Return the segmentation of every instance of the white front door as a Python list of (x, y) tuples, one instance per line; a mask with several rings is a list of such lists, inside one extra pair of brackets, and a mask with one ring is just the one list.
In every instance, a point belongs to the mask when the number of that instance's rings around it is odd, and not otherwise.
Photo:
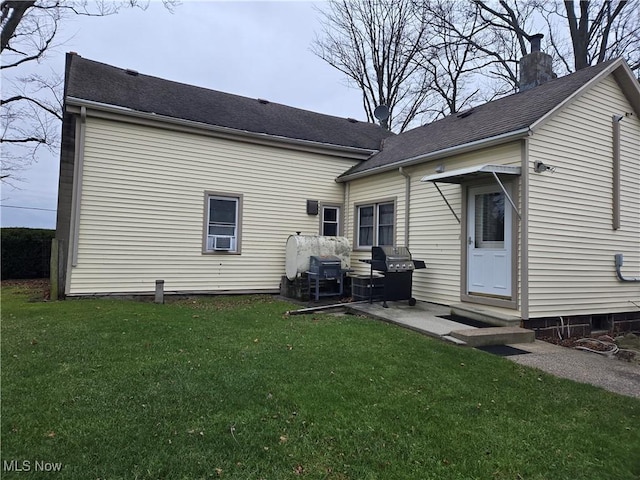
[(512, 219), (512, 209), (500, 186), (469, 187), (467, 218), (467, 290), (469, 294), (477, 294), (511, 298), (512, 292), (512, 247), (511, 243)]

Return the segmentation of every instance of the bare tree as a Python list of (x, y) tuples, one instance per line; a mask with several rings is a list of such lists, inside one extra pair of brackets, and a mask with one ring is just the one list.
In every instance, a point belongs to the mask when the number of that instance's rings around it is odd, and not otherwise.
[[(430, 120), (466, 109), (480, 102), (484, 102), (513, 91), (517, 86), (517, 59), (521, 54), (523, 44), (512, 36), (502, 21), (482, 16), (483, 11), (473, 3), (452, 2), (445, 0), (434, 0), (425, 3), (434, 33), (420, 51), (419, 61), (424, 79), (424, 87), (432, 91), (424, 110)], [(512, 11), (513, 18), (521, 25), (529, 21), (530, 9)]]
[[(347, 75), (350, 83), (362, 91), (364, 109), (368, 120), (375, 121), (373, 111), (376, 105), (386, 104), (390, 111), (389, 126), (400, 132), (422, 121), (428, 121), (453, 113), (512, 91), (517, 87), (517, 60), (526, 52), (527, 36), (523, 29), (530, 19), (532, 9), (531, 2), (512, 8), (504, 18), (496, 18), (472, 2), (453, 2), (446, 0), (404, 0), (394, 1), (360, 0), (356, 1), (332, 0), (321, 14), (323, 19), (323, 37), (315, 40), (312, 49), (318, 56)], [(522, 39), (515, 40), (510, 27), (515, 24), (522, 26)]]
[[(5, 182), (18, 179), (19, 172), (35, 160), (41, 147), (54, 152), (59, 148), (60, 124), (62, 117), (62, 77), (54, 72), (38, 73), (20, 73), (27, 65), (39, 63), (58, 46), (60, 25), (73, 15), (92, 16), (104, 16), (116, 14), (123, 8), (147, 8), (149, 0), (106, 1), (72, 0), (5, 0), (0, 3), (0, 20), (1, 24), (0, 47), (2, 58), (3, 87), (0, 102), (0, 127), (2, 131), (1, 142), (3, 146), (1, 179)], [(170, 10), (177, 5), (177, 0), (163, 0), (164, 5)]]
[(384, 126), (400, 132), (405, 130), (420, 109), (426, 94), (416, 82), (415, 72), (417, 67), (415, 60), (428, 32), (428, 23), (423, 10), (408, 0), (385, 1), (371, 0), (331, 0), (326, 10), (320, 11), (323, 21), (323, 38), (317, 37), (312, 46), (312, 52), (345, 74), (351, 83), (356, 85), (362, 92), (364, 110), (369, 121), (375, 121), (374, 110), (379, 104), (389, 106), (389, 119), (380, 123)]
[[(570, 72), (590, 66), (618, 56), (624, 56), (633, 70), (638, 69), (640, 65), (640, 10), (637, 0), (587, 0), (573, 1), (548, 0), (544, 1), (528, 1), (523, 4), (534, 9), (546, 23), (545, 35), (558, 64), (562, 65), (565, 72)], [(497, 22), (512, 33), (521, 45), (523, 53), (527, 52), (525, 40), (536, 32), (522, 26), (515, 14), (523, 3), (512, 0), (501, 0), (493, 2), (474, 0), (486, 19)]]
[(567, 71), (579, 70), (593, 64), (600, 63), (611, 58), (624, 55), (632, 69), (638, 69), (640, 65), (640, 39), (639, 35), (640, 23), (640, 6), (637, 1), (622, 0), (612, 1), (603, 0), (599, 1), (562, 1), (562, 7), (556, 2), (541, 5), (547, 10), (547, 18), (556, 17), (567, 26), (570, 35), (571, 49), (557, 47), (563, 43), (557, 41), (551, 28), (551, 40), (556, 54), (566, 67)]
[(324, 38), (316, 39), (313, 48), (316, 54), (347, 75), (351, 83), (362, 90), (364, 107), (368, 120), (373, 121), (373, 108), (378, 104), (387, 104), (392, 112), (391, 126), (400, 132), (422, 120), (429, 121), (515, 91), (519, 88), (519, 60), (530, 51), (529, 41), (535, 34), (544, 33), (547, 51), (554, 56), (557, 73), (561, 74), (623, 55), (633, 70), (640, 69), (640, 15), (639, 0), (583, 0), (578, 2), (555, 0), (474, 0), (467, 2), (453, 2), (449, 0), (412, 0), (410, 6), (407, 1), (331, 0), (328, 7), (322, 14), (324, 21)]
[(59, 146), (60, 123), (62, 119), (62, 93), (63, 81), (62, 77), (52, 71), (49, 76), (45, 77), (37, 74), (30, 74), (23, 77), (18, 77), (11, 85), (12, 95), (0, 100), (2, 107), (0, 114), (2, 133), (3, 152), (2, 159), (2, 180), (11, 183), (16, 180), (21, 180), (19, 172), (35, 161), (40, 149), (44, 148), (54, 154)]

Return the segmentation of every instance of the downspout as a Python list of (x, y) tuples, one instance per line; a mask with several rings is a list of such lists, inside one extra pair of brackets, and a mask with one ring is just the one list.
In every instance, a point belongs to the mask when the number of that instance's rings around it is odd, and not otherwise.
[(409, 229), (410, 221), (409, 223), (410, 201), (411, 177), (406, 172), (403, 167), (399, 167), (398, 171), (401, 175), (405, 177), (405, 214), (404, 237), (404, 244), (408, 249), (409, 245)]
[[(69, 258), (71, 267), (77, 266), (78, 260), (78, 248), (81, 198), (82, 194), (82, 183), (84, 155), (86, 124), (86, 107), (81, 107), (80, 120), (78, 130), (74, 168), (72, 206), (70, 237), (70, 253)], [(68, 275), (68, 284), (70, 280), (70, 275)]]
[(621, 186), (620, 181), (620, 122), (624, 117), (621, 115), (614, 115), (612, 118), (613, 153), (612, 196), (612, 229), (616, 230), (620, 229), (620, 190)]
[(344, 206), (342, 210), (343, 220), (343, 231), (340, 233), (344, 236), (349, 237), (348, 232), (350, 215), (348, 211), (350, 198), (350, 182), (344, 182), (343, 199), (343, 204)]
[[(614, 231), (620, 229), (620, 207), (621, 199), (620, 194), (621, 184), (620, 165), (621, 161), (620, 154), (620, 121), (629, 114), (623, 115), (613, 115), (612, 120), (613, 148), (613, 166), (612, 189), (612, 227)], [(640, 282), (640, 277), (625, 277), (620, 270), (623, 265), (623, 253), (614, 254), (616, 274), (618, 279), (623, 282)]]
[(521, 318), (524, 320), (529, 320), (529, 246), (528, 242), (529, 234), (529, 154), (529, 139), (523, 139), (521, 146), (521, 190), (520, 194), (521, 198), (521, 205), (520, 232), (521, 236), (520, 241), (521, 262), (520, 271), (521, 278), (520, 279), (520, 304)]
[(623, 264), (623, 253), (618, 253), (614, 255), (615, 263), (616, 273), (619, 280), (623, 282), (640, 282), (640, 277), (624, 277), (621, 271), (621, 268)]

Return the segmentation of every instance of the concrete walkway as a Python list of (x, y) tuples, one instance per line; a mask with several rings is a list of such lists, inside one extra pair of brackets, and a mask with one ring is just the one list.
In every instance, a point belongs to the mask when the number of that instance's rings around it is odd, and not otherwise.
[[(537, 368), (551, 374), (583, 383), (588, 383), (619, 394), (640, 398), (640, 366), (597, 354), (554, 345), (543, 341), (537, 340), (531, 343), (519, 343), (512, 346), (529, 353), (507, 356), (509, 360), (531, 367)], [(464, 324), (442, 318), (450, 313), (450, 308), (420, 301), (412, 308), (406, 302), (388, 302), (389, 308), (383, 308), (381, 302), (347, 304), (343, 305), (352, 313), (364, 315), (411, 329), (426, 335), (459, 344), (465, 344), (450, 336), (452, 331), (475, 328)]]

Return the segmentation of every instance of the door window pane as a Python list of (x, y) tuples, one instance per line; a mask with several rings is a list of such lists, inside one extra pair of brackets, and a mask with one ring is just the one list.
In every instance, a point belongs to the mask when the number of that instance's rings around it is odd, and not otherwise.
[(478, 194), (475, 197), (475, 242), (476, 248), (503, 248), (504, 244), (505, 198), (504, 193), (500, 192)]

